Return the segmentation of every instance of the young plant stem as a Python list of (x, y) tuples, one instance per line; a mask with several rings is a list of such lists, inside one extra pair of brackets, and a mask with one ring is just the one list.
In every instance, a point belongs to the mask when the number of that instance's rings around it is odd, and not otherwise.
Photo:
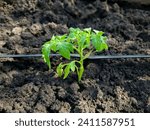
[(80, 57), (80, 61), (78, 62), (80, 62), (80, 66), (78, 74), (78, 81), (82, 81), (81, 80), (84, 70), (83, 62), (84, 58), (83, 54), (83, 50), (81, 50), (80, 54), (79, 52)]
[(84, 71), (83, 60), (80, 60), (80, 65), (78, 77), (78, 81), (81, 81), (82, 76)]

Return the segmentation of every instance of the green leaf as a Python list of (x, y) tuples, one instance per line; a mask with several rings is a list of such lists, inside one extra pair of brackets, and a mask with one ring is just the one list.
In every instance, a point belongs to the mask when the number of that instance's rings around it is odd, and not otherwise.
[(107, 37), (103, 36), (100, 37), (100, 38), (102, 45), (103, 50), (108, 50), (108, 46), (106, 42), (107, 41)]
[(106, 43), (106, 37), (102, 36), (103, 32), (100, 32), (96, 34), (94, 33), (92, 33), (91, 40), (92, 38), (92, 43), (96, 50), (99, 51), (105, 50), (109, 48), (108, 47)]
[(57, 51), (57, 46), (56, 42), (51, 42), (50, 47), (51, 50), (55, 52)]
[(76, 66), (74, 61), (73, 60), (70, 64), (70, 67), (73, 72), (75, 71), (75, 68)]
[(70, 52), (73, 52), (73, 45), (67, 42), (61, 42), (57, 43), (57, 49), (62, 56), (67, 59), (70, 59)]
[(104, 49), (104, 50), (108, 50), (108, 45), (105, 43), (102, 44), (102, 45)]
[(51, 68), (50, 59), (49, 57), (50, 53), (50, 49), (51, 45), (50, 46), (49, 42), (48, 42), (44, 44), (42, 48), (42, 57), (44, 58), (44, 62), (45, 61), (49, 68)]
[(91, 39), (89, 38), (91, 38), (91, 34), (86, 34), (86, 41), (83, 48), (85, 49), (86, 48), (90, 47), (90, 43)]
[(78, 39), (78, 47), (80, 51), (82, 50), (86, 40), (86, 35), (83, 33), (81, 33), (80, 37), (78, 37), (77, 41)]
[(70, 72), (70, 70), (74, 72), (76, 67), (75, 62), (76, 61), (71, 61), (73, 62), (68, 63), (65, 68), (64, 71), (64, 80), (67, 76), (68, 78), (68, 76)]
[(101, 36), (105, 33), (103, 31), (99, 31), (94, 29), (94, 30), (92, 31), (100, 36)]
[(70, 33), (74, 33), (77, 34), (81, 32), (81, 29), (77, 28), (71, 28), (69, 29)]
[(61, 77), (63, 73), (63, 66), (61, 62), (57, 67), (56, 71), (59, 77)]
[(83, 32), (78, 28), (70, 28), (69, 31), (70, 31), (68, 37), (68, 38), (70, 41), (74, 41), (75, 40), (79, 38), (77, 37), (79, 37), (81, 32)]
[(70, 60), (70, 54), (69, 50), (66, 50), (62, 47), (59, 48), (59, 53), (65, 58), (69, 60)]
[(47, 42), (43, 45), (48, 44), (50, 44), (50, 49), (55, 52), (56, 52), (56, 36), (53, 35), (50, 41)]
[(64, 79), (67, 78), (68, 74), (69, 76), (70, 70), (70, 65), (68, 64), (64, 70)]
[(92, 43), (96, 50), (99, 50), (97, 51), (101, 50), (100, 42), (100, 38), (99, 35), (92, 33), (91, 40), (92, 38)]
[(67, 36), (65, 33), (64, 35), (58, 36), (56, 36), (56, 39), (60, 41), (61, 43), (61, 41), (65, 41)]

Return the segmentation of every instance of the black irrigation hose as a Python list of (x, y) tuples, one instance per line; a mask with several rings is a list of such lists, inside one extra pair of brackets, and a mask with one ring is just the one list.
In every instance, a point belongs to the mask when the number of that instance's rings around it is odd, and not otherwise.
[[(129, 58), (150, 58), (150, 55), (142, 55), (138, 54), (140, 55), (99, 55), (89, 56), (88, 59), (114, 59)], [(0, 54), (0, 58), (22, 58), (37, 57), (42, 57), (42, 54), (20, 54), (14, 55)], [(79, 58), (80, 56), (77, 54), (71, 54), (71, 57)], [(50, 54), (50, 56), (55, 57), (56, 56), (60, 56), (60, 54)]]

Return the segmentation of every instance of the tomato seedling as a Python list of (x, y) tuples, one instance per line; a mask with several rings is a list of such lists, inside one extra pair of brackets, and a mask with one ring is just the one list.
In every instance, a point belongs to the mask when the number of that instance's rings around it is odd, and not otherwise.
[[(64, 79), (67, 78), (70, 72), (76, 72), (78, 76), (78, 81), (80, 81), (82, 77), (84, 70), (84, 65), (83, 67), (84, 60), (88, 58), (93, 51), (99, 52), (104, 50), (108, 50), (108, 46), (106, 42), (107, 38), (106, 36), (103, 36), (104, 32), (96, 30), (93, 30), (90, 28), (81, 29), (77, 28), (70, 28), (68, 34), (66, 34), (59, 36), (52, 36), (51, 40), (45, 43), (44, 44), (42, 47), (42, 53), (44, 60), (50, 69), (51, 67), (50, 57), (51, 52), (59, 53), (61, 56), (69, 60), (69, 62), (67, 63), (63, 63), (61, 62), (57, 67), (56, 71), (59, 77), (63, 76)], [(70, 60), (70, 55), (71, 53), (75, 53), (79, 54), (80, 57), (79, 60)]]

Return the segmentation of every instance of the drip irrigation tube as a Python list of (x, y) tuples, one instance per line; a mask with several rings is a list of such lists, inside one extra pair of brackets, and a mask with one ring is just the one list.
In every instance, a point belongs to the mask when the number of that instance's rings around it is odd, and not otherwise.
[[(88, 59), (114, 59), (129, 58), (150, 58), (150, 55), (142, 55), (138, 54), (140, 55), (99, 55), (89, 56)], [(0, 54), (0, 58), (23, 58), (38, 57), (42, 57), (42, 54), (22, 54), (12, 55), (4, 54)], [(77, 58), (81, 57), (77, 54), (71, 54), (71, 57)], [(60, 54), (50, 54), (51, 58), (52, 57), (60, 56)]]

